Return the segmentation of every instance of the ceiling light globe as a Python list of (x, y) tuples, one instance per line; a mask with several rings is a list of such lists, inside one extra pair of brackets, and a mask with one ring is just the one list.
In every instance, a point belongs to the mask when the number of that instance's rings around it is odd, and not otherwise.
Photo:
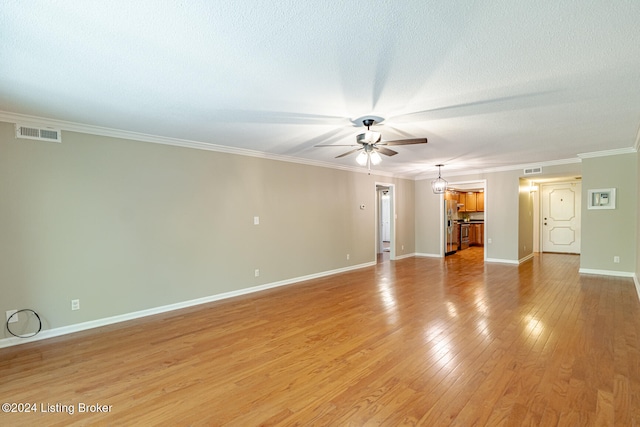
[(377, 143), (381, 141), (381, 133), (372, 131), (370, 133), (370, 142), (373, 144)]
[(381, 163), (382, 159), (378, 152), (374, 151), (373, 150), (370, 154), (371, 162), (373, 165), (377, 165)]
[(374, 144), (380, 141), (381, 139), (381, 133), (372, 131), (367, 131), (358, 135), (357, 134), (357, 139), (358, 143), (365, 144)]
[(365, 151), (361, 151), (356, 158), (356, 161), (359, 165), (364, 166), (367, 164), (367, 160), (368, 156), (366, 152)]

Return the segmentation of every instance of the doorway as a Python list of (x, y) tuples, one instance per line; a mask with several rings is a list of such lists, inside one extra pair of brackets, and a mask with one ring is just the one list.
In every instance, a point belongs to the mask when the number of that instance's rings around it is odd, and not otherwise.
[(376, 183), (376, 242), (375, 252), (377, 261), (379, 263), (395, 259), (395, 203), (394, 192), (395, 188), (393, 184)]
[[(486, 260), (487, 233), (485, 232), (488, 218), (487, 211), (488, 201), (487, 180), (471, 181), (449, 182), (446, 189), (452, 193), (441, 197), (440, 216), (441, 220), (441, 233), (440, 256), (445, 257), (447, 254), (454, 257), (473, 252), (475, 254), (474, 259)], [(453, 222), (453, 227), (449, 227), (449, 221)], [(452, 233), (453, 239), (448, 238)], [(451, 247), (456, 248), (454, 252)]]

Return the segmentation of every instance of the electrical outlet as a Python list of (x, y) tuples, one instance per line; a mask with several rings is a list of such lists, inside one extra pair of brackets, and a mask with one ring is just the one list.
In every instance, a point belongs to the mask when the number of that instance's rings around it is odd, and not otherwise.
[(401, 250), (404, 250), (404, 245), (401, 245)]
[(254, 225), (259, 225), (260, 221), (259, 216), (254, 216)]
[(614, 256), (614, 263), (620, 263), (620, 257), (618, 256)]
[(260, 273), (260, 270), (259, 269), (255, 269), (254, 271), (254, 275), (255, 277), (259, 277)]
[[(11, 316), (18, 311), (16, 310), (10, 310), (6, 311), (6, 318), (8, 322), (9, 323), (13, 323), (18, 322), (18, 316), (13, 316), (12, 318)], [(9, 318), (11, 317), (11, 319)]]
[(80, 309), (80, 304), (79, 299), (73, 299), (75, 300), (71, 300), (71, 310), (75, 311)]
[(350, 258), (350, 254), (346, 254), (346, 259), (349, 260)]
[(487, 239), (488, 244), (491, 244), (492, 243), (492, 239), (490, 238)]

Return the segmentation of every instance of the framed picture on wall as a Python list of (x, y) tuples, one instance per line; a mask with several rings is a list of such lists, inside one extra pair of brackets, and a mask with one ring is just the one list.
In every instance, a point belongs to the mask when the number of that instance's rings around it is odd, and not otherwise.
[(588, 209), (615, 209), (616, 203), (616, 188), (610, 188), (606, 189), (588, 189)]

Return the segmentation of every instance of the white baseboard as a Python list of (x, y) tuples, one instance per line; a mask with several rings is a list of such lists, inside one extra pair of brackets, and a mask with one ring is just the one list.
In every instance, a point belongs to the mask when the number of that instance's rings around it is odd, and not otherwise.
[(422, 253), (415, 253), (414, 256), (421, 257), (427, 257), (438, 258), (442, 258), (442, 255), (440, 254)]
[(403, 259), (413, 257), (417, 255), (414, 253), (410, 253), (412, 254), (406, 254), (398, 256), (395, 257), (395, 260)]
[(584, 268), (580, 268), (578, 272), (582, 274), (603, 275), (607, 276), (626, 277), (634, 277), (636, 273), (630, 272), (618, 271), (610, 270), (588, 269)]
[(376, 265), (376, 262), (370, 262), (347, 267), (313, 274), (238, 290), (195, 299), (153, 308), (95, 320), (41, 331), (35, 336), (28, 338), (11, 337), (0, 339), (0, 348), (13, 346), (60, 336), (126, 321), (177, 310), (189, 307), (248, 294), (318, 278), (359, 269)]
[(534, 256), (534, 254), (532, 253), (518, 260), (518, 264), (521, 264), (533, 258)]
[(635, 285), (639, 300), (640, 300), (640, 283), (637, 274), (634, 274), (633, 277)]
[(492, 258), (488, 258), (484, 261), (486, 262), (495, 263), (499, 263), (515, 265), (519, 265), (520, 262), (517, 260), (497, 259)]

